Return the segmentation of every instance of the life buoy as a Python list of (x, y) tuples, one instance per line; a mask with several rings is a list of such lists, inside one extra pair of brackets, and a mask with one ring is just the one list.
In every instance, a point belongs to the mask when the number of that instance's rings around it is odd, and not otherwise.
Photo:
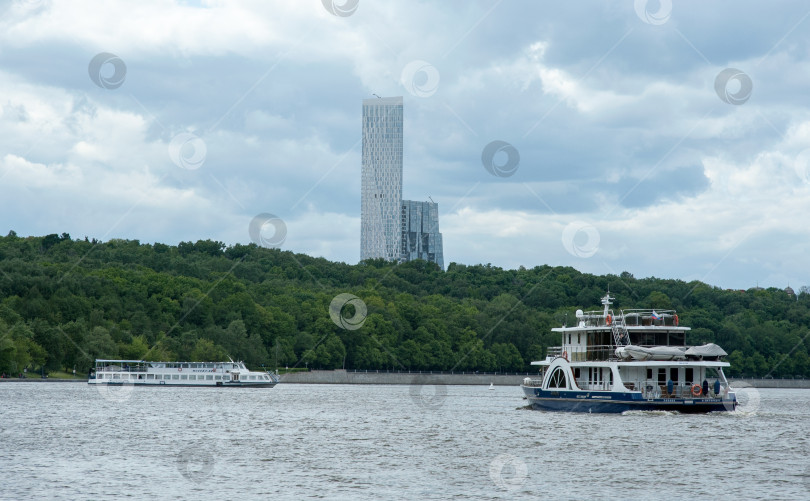
[(562, 358), (564, 358), (567, 362), (568, 360), (568, 358), (567, 351), (563, 351)]
[(702, 389), (700, 385), (698, 384), (693, 384), (691, 388), (691, 394), (696, 397), (700, 396), (702, 393)]
[(182, 372), (182, 368), (178, 368), (178, 372)]
[(674, 316), (674, 325), (677, 326), (679, 325), (679, 319), (677, 314), (675, 315)]
[(610, 326), (612, 322), (612, 318), (610, 314), (609, 313), (606, 317), (606, 325)]

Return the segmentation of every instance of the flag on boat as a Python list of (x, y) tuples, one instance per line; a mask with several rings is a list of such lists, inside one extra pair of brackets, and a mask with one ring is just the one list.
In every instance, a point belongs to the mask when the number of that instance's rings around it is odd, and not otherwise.
[(652, 319), (655, 320), (660, 320), (660, 316), (657, 314), (655, 310), (653, 310), (651, 316)]

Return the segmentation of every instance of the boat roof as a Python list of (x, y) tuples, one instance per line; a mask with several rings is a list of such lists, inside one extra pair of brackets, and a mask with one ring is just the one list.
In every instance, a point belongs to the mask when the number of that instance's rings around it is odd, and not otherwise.
[[(687, 331), (692, 329), (690, 327), (665, 325), (648, 325), (638, 326), (628, 325), (624, 327), (629, 331), (654, 331), (658, 332), (667, 331)], [(552, 332), (588, 331), (601, 331), (610, 332), (613, 328), (609, 325), (600, 325), (596, 326), (590, 325), (584, 325), (586, 326), (556, 327), (551, 329)]]
[[(715, 361), (681, 360), (648, 361), (596, 361), (574, 362), (568, 362), (572, 368), (581, 367), (605, 367), (614, 365), (628, 367), (646, 366), (663, 367), (677, 365), (689, 366), (716, 367), (730, 367), (729, 362)], [(540, 366), (550, 366), (553, 361), (542, 360), (544, 361), (534, 361), (529, 365)]]
[(240, 364), (244, 362), (240, 361), (197, 361), (193, 362), (189, 361), (155, 361), (133, 360), (111, 359), (96, 359), (95, 362), (98, 363), (142, 363), (159, 364), (163, 363), (184, 364), (190, 363), (199, 364), (216, 364), (229, 363)]

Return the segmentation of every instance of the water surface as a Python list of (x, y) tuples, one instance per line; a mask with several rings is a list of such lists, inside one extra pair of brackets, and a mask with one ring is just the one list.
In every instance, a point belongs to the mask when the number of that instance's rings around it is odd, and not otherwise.
[(556, 499), (698, 499), (810, 499), (810, 443), (807, 437), (810, 390), (750, 389), (742, 412), (695, 415), (636, 411), (621, 415), (547, 413), (527, 410), (518, 387), (439, 386), (280, 385), (272, 389), (142, 388), (99, 389), (85, 384), (45, 383), (1, 383), (0, 390), (0, 498), (11, 500), (38, 498), (55, 499), (145, 498), (154, 499), (526, 499), (542, 497)]

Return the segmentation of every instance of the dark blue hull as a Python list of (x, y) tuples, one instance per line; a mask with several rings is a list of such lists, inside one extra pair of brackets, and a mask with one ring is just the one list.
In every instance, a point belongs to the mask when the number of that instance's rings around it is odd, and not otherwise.
[(550, 391), (524, 387), (524, 391), (533, 409), (538, 410), (570, 412), (607, 413), (620, 413), (633, 410), (650, 411), (676, 411), (682, 413), (702, 413), (735, 410), (736, 400), (725, 400), (718, 398), (695, 398), (691, 399), (671, 398), (644, 399), (639, 392), (622, 393), (578, 391)]

